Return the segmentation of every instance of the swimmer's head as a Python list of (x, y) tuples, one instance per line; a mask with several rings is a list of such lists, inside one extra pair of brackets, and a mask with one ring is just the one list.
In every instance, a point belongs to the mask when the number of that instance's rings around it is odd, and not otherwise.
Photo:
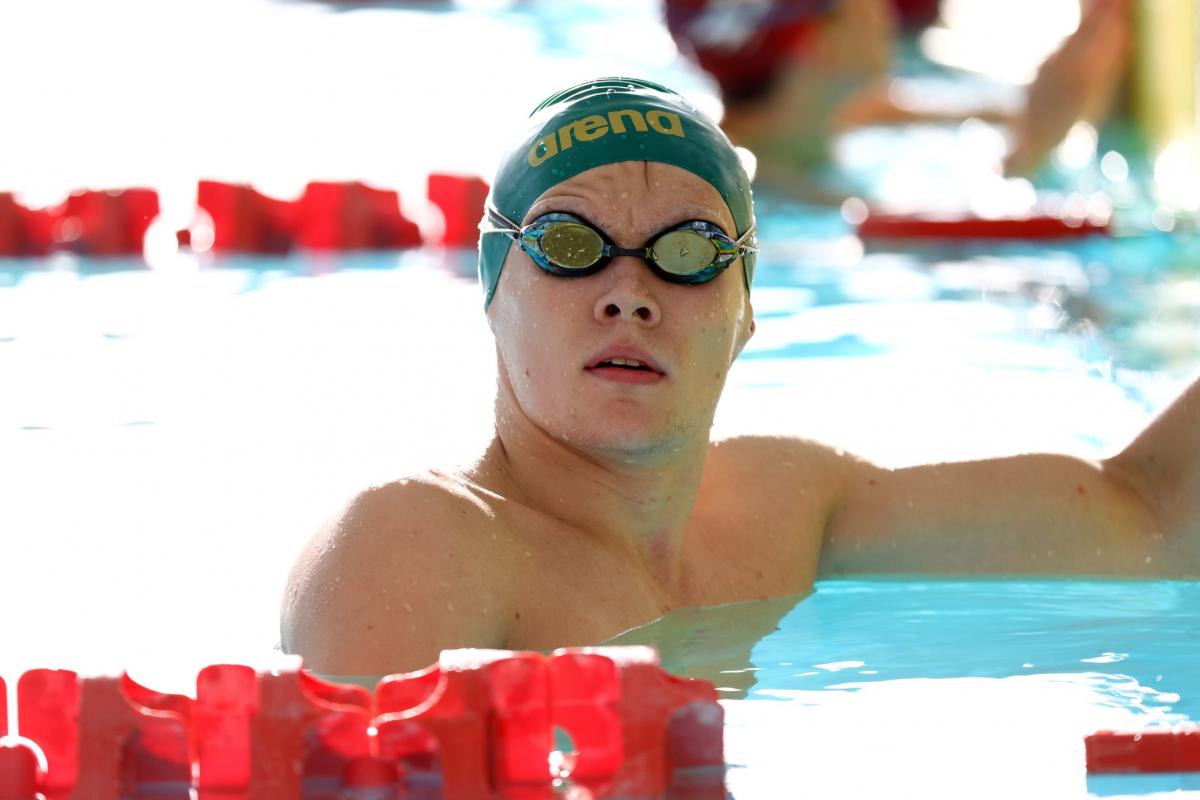
[[(660, 162), (686, 169), (714, 187), (728, 206), (739, 240), (753, 229), (754, 219), (749, 179), (731, 143), (715, 123), (670, 89), (642, 80), (626, 78), (605, 78), (578, 85), (549, 97), (534, 109), (527, 134), (502, 159), (488, 199), (488, 207), (503, 218), (519, 223), (536, 200), (548, 189), (592, 168), (619, 162), (636, 161)], [(496, 291), (506, 256), (513, 242), (510, 237), (493, 235), (481, 237), (478, 273), (485, 292), (485, 309)], [(750, 251), (742, 257), (744, 281), (748, 289), (753, 276), (754, 256)]]

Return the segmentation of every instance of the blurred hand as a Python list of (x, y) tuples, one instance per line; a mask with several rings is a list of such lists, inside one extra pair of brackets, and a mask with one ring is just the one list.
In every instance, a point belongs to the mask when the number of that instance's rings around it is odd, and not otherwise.
[(1029, 89), (1024, 113), (1015, 126), (1015, 144), (1004, 164), (1006, 174), (1019, 174), (1033, 170), (1062, 139), (1078, 120), (1100, 123), (1107, 117), (1129, 61), (1131, 46), (1131, 0), (1096, 0), (1085, 12), (1078, 28), (1042, 65)]

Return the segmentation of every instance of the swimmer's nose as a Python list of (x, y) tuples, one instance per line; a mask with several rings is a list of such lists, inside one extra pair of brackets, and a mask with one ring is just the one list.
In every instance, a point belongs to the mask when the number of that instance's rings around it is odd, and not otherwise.
[(623, 320), (634, 322), (650, 327), (657, 325), (662, 316), (661, 309), (651, 292), (648, 280), (656, 280), (639, 260), (628, 257), (618, 257), (605, 271), (611, 279), (596, 302), (594, 312), (596, 319), (602, 323)]

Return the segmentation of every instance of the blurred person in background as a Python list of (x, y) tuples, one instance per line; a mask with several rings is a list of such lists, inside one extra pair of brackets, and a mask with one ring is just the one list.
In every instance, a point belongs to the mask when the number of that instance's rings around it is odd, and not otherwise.
[(976, 117), (1009, 125), (1012, 136), (1004, 171), (1013, 175), (1034, 170), (1077, 120), (1100, 123), (1107, 117), (1124, 76), (1131, 39), (1131, 0), (1095, 0), (1085, 9), (1078, 29), (1043, 63), (1027, 94), (1024, 110), (1014, 115), (998, 109), (977, 108), (954, 114), (897, 105), (889, 93), (890, 69), (897, 37), (918, 31), (937, 19), (937, 0), (665, 0), (666, 23), (678, 47), (717, 81), (725, 108), (722, 126), (733, 142), (756, 154), (759, 184), (791, 193), (804, 188), (806, 178), (829, 159), (831, 141), (840, 133), (871, 124), (953, 121)]

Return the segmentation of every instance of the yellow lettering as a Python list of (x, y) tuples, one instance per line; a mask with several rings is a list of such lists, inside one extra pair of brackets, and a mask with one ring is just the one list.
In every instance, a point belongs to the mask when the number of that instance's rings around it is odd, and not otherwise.
[(586, 142), (601, 138), (609, 133), (624, 134), (631, 126), (634, 131), (646, 132), (650, 129), (662, 134), (676, 136), (681, 138), (685, 137), (681, 117), (676, 113), (656, 109), (647, 112), (644, 117), (638, 109), (624, 109), (607, 112), (607, 117), (595, 114), (567, 124), (538, 140), (529, 152), (528, 161), (531, 167), (537, 167), (560, 152), (571, 148), (575, 140)]
[(575, 138), (582, 142), (594, 140), (603, 136), (609, 132), (607, 123), (604, 117), (597, 115), (590, 115), (574, 123), (574, 134)]
[(564, 150), (569, 149), (572, 145), (571, 133), (574, 123), (570, 123), (559, 129), (558, 134), (560, 150)]
[(608, 116), (609, 122), (613, 133), (621, 134), (626, 132), (625, 122), (621, 117), (627, 117), (635, 129), (640, 132), (646, 132), (647, 128), (646, 123), (640, 112), (635, 109), (609, 111)]
[(557, 154), (558, 150), (556, 136), (552, 133), (537, 141), (530, 151), (528, 160), (531, 167), (538, 167), (546, 160)]
[(681, 120), (678, 114), (671, 112), (667, 112), (655, 109), (646, 114), (646, 120), (653, 129), (662, 134), (673, 135), (684, 139), (684, 134)]

